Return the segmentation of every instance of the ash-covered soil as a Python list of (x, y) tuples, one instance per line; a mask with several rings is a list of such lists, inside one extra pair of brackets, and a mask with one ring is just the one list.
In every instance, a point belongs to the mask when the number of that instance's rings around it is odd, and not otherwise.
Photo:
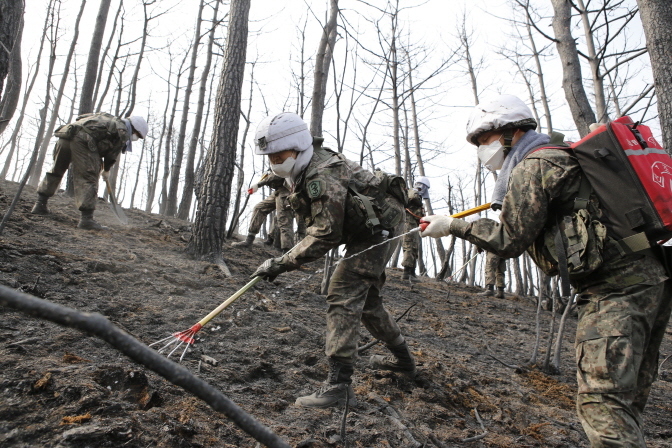
[[(506, 364), (524, 366), (532, 353), (535, 333), (535, 308), (532, 298), (508, 296), (504, 301), (475, 295), (483, 290), (425, 279), (415, 286), (401, 281), (401, 270), (388, 268), (388, 281), (384, 290), (388, 309), (397, 317), (414, 305), (399, 323), (420, 365), (418, 378), (410, 380), (398, 374), (377, 372), (367, 366), (368, 355), (386, 352), (380, 344), (371, 348), (358, 359), (354, 382), (358, 406), (350, 410), (345, 424), (350, 447), (470, 446), (475, 447), (588, 447), (574, 410), (573, 334), (577, 320), (571, 318), (562, 354), (562, 374), (548, 375), (535, 368), (515, 371), (492, 358), (490, 353)], [(50, 203), (52, 214), (46, 217), (29, 214), (35, 195), (28, 187), (0, 241), (0, 283), (82, 311), (99, 313), (146, 344), (190, 327), (246, 283), (257, 265), (278, 253), (258, 243), (250, 251), (226, 247), (225, 256), (234, 278), (226, 278), (216, 265), (190, 259), (183, 253), (190, 233), (189, 223), (129, 209), (130, 226), (121, 226), (101, 200), (95, 217), (111, 231), (82, 231), (75, 228), (79, 214), (70, 199), (58, 194)], [(0, 308), (0, 447), (258, 447), (256, 441), (193, 396), (133, 362), (103, 342), (78, 331), (28, 317), (7, 308)], [(295, 397), (311, 393), (325, 378), (325, 298), (319, 294), (321, 261), (279, 277), (273, 284), (262, 282), (204, 328), (182, 364), (208, 382), (297, 448), (344, 446), (339, 437), (342, 409), (310, 410), (294, 406)], [(672, 447), (672, 359), (666, 363), (652, 391), (645, 417), (647, 439), (651, 447)], [(17, 188), (13, 182), (0, 183), (0, 204), (4, 214)], [(544, 355), (550, 312), (543, 312), (541, 360)], [(671, 329), (662, 347), (662, 360), (672, 352)], [(483, 434), (478, 415), (487, 435), (469, 443), (462, 440)], [(202, 354), (217, 360), (217, 365), (204, 363)], [(362, 346), (371, 336), (362, 328)]]

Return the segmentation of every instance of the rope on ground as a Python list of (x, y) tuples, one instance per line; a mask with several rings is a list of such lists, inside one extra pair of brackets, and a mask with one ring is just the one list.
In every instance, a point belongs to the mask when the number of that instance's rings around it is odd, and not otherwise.
[(184, 389), (204, 401), (215, 410), (224, 414), (243, 430), (265, 446), (272, 448), (290, 448), (290, 445), (212, 386), (194, 375), (187, 369), (167, 359), (118, 328), (102, 315), (85, 313), (25, 294), (4, 286), (0, 285), (0, 305), (20, 311), (31, 316), (83, 331), (102, 339), (134, 361), (157, 373), (172, 383)]

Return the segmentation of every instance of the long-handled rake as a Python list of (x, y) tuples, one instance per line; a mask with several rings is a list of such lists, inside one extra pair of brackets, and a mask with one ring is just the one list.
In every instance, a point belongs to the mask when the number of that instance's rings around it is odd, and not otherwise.
[[(149, 345), (149, 347), (166, 342), (164, 346), (158, 350), (158, 354), (168, 351), (172, 346), (172, 350), (167, 355), (168, 358), (179, 349), (184, 343), (186, 345), (179, 360), (181, 362), (187, 352), (189, 347), (195, 343), (194, 337), (206, 324), (234, 302), (264, 277), (257, 276), (217, 307), (200, 321), (187, 330), (175, 333), (165, 338), (155, 342)], [(488, 209), (491, 205), (488, 203), (451, 216), (455, 218), (461, 218)], [(352, 255), (347, 258), (351, 258), (378, 246), (374, 245), (358, 253)], [(384, 244), (404, 236), (403, 234), (379, 244)], [(421, 228), (417, 228), (408, 233), (419, 231)], [(421, 224), (422, 231), (429, 224), (424, 224), (423, 228)]]
[(234, 302), (264, 277), (257, 276), (226, 300), (201, 320), (197, 323), (187, 330), (174, 333), (167, 337), (149, 345), (149, 347), (168, 341), (163, 347), (158, 350), (158, 353), (162, 353), (173, 347), (167, 355), (168, 358), (184, 344), (186, 344), (179, 360), (181, 362), (188, 350), (189, 346), (195, 343), (194, 336), (211, 320), (218, 315), (225, 309)]

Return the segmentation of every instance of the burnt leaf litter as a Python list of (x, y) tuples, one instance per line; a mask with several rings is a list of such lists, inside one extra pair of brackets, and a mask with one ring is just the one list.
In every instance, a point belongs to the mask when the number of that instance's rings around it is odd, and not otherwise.
[[(570, 319), (562, 352), (561, 374), (549, 375), (536, 368), (510, 369), (492, 357), (512, 366), (526, 366), (534, 345), (536, 308), (533, 299), (508, 294), (505, 300), (475, 295), (482, 290), (425, 278), (415, 285), (401, 280), (401, 269), (389, 269), (384, 294), (387, 307), (395, 317), (407, 312), (399, 322), (420, 368), (414, 381), (397, 373), (373, 371), (368, 365), (368, 356), (387, 352), (381, 344), (368, 348), (357, 360), (354, 385), (358, 405), (350, 409), (345, 422), (346, 441), (341, 438), (342, 409), (305, 409), (293, 405), (296, 397), (312, 393), (328, 375), (324, 354), (326, 302), (320, 291), (322, 260), (278, 277), (274, 283), (261, 282), (199, 332), (195, 346), (186, 354), (183, 365), (226, 395), (294, 447), (495, 447), (588, 447), (574, 409), (575, 379), (573, 336), (577, 318)], [(184, 252), (191, 230), (188, 222), (128, 209), (129, 226), (121, 226), (101, 199), (95, 217), (111, 231), (83, 231), (76, 228), (79, 215), (71, 199), (59, 193), (50, 202), (51, 216), (30, 215), (35, 190), (27, 187), (0, 241), (0, 284), (82, 311), (99, 313), (146, 345), (193, 325), (248, 281), (248, 276), (266, 259), (280, 254), (258, 242), (249, 250), (225, 247), (225, 260), (234, 277), (228, 279), (216, 264), (189, 259)], [(80, 332), (0, 307), (0, 447), (257, 447), (262, 445), (198, 399), (122, 355), (102, 341)], [(650, 447), (672, 447), (672, 358), (662, 367), (644, 416), (646, 436)], [(0, 204), (4, 214), (16, 190), (16, 183), (0, 182)], [(540, 360), (544, 355), (550, 312), (543, 312)], [(661, 351), (661, 361), (672, 352), (672, 329), (668, 329)], [(360, 347), (372, 339), (362, 328)]]

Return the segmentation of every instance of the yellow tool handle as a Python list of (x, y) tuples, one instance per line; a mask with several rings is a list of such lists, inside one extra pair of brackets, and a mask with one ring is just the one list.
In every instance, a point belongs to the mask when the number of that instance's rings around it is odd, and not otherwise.
[(260, 276), (256, 276), (249, 282), (225, 301), (216, 308), (199, 322), (200, 326), (204, 326), (211, 320), (219, 314), (231, 304), (234, 302), (263, 278)]
[(486, 203), (471, 209), (464, 211), (451, 215), (451, 217), (456, 218), (462, 218), (488, 209), (491, 207), (491, 203)]

